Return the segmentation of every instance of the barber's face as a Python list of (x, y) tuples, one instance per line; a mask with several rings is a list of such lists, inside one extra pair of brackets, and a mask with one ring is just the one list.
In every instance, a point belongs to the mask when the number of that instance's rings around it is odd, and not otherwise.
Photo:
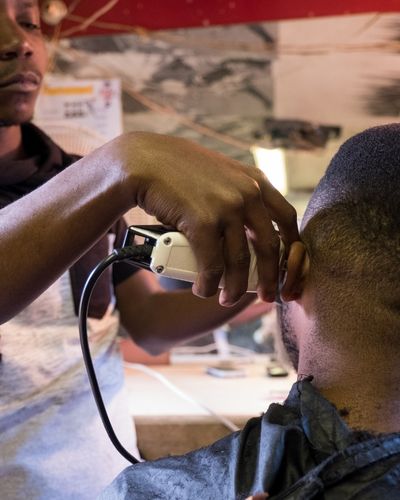
[(40, 16), (37, 0), (0, 0), (0, 122), (4, 125), (10, 125), (19, 124), (29, 120), (33, 114), (34, 106), (47, 63), (47, 56), (43, 38), (40, 29)]

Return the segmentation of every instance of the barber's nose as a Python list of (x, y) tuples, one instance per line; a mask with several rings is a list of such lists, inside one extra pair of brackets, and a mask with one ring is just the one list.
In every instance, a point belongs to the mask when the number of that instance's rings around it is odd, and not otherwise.
[(22, 33), (13, 32), (12, 34), (5, 39), (1, 36), (0, 43), (0, 60), (10, 60), (18, 58), (29, 58), (33, 53), (33, 49), (31, 45), (24, 34)]

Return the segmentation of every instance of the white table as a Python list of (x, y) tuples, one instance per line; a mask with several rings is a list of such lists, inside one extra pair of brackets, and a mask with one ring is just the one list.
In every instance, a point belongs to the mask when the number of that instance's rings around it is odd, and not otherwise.
[[(151, 366), (158, 376), (164, 377), (178, 389), (190, 397), (190, 401), (185, 400), (156, 378), (131, 365), (126, 364), (126, 387), (131, 412), (136, 424), (139, 448), (146, 459), (151, 459), (170, 454), (180, 454), (210, 443), (227, 434), (231, 431), (214, 416), (210, 415), (201, 405), (208, 407), (213, 412), (226, 418), (240, 428), (247, 420), (264, 412), (271, 402), (283, 402), (296, 378), (295, 373), (291, 372), (288, 377), (267, 377), (266, 366), (269, 360), (267, 356), (256, 356), (252, 362), (243, 363), (239, 365), (247, 374), (241, 378), (219, 378), (208, 375), (205, 371), (208, 364), (217, 364), (218, 360), (215, 356), (200, 361), (185, 359), (176, 364)], [(195, 404), (192, 399), (201, 404)]]

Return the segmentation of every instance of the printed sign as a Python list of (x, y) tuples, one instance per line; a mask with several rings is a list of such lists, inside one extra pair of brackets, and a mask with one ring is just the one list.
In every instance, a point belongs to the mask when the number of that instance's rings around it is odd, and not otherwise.
[(106, 141), (114, 138), (122, 133), (122, 114), (120, 81), (116, 79), (100, 79), (80, 80), (60, 78), (52, 76), (45, 79), (37, 104), (34, 120), (41, 124), (50, 123), (72, 123), (93, 131), (104, 137)]

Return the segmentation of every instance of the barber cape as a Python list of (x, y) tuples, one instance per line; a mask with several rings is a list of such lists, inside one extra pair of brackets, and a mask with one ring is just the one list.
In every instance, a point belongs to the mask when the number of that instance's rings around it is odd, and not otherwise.
[(160, 499), (171, 500), (200, 499), (241, 500), (260, 492), (268, 492), (269, 498), (292, 500), (304, 499), (367, 500), (377, 499), (394, 500), (400, 498), (400, 433), (376, 436), (362, 432), (355, 432), (348, 428), (333, 405), (321, 396), (308, 379), (295, 383), (284, 405), (272, 404), (262, 417), (250, 419), (243, 430), (232, 434), (207, 447), (194, 451), (182, 456), (170, 457), (131, 466), (125, 469), (101, 495), (101, 500), (133, 499), (138, 500)]

